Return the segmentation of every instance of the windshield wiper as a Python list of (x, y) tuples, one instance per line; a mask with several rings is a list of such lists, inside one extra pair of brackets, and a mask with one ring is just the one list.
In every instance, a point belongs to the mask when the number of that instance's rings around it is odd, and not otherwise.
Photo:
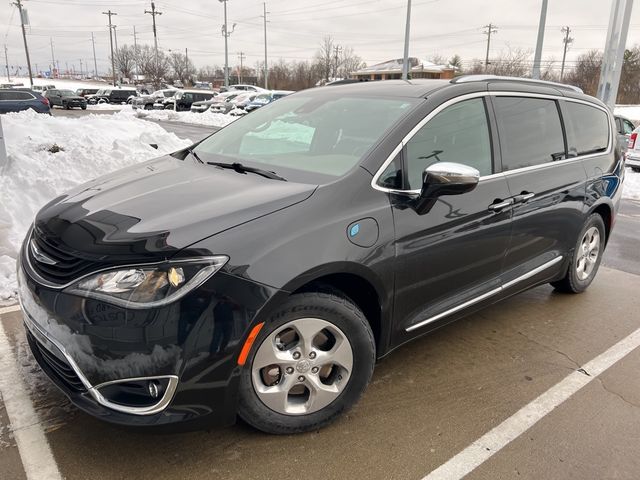
[(274, 172), (261, 169), (253, 167), (246, 166), (238, 162), (231, 163), (215, 162), (207, 162), (207, 164), (215, 166), (222, 168), (231, 169), (239, 173), (255, 173), (270, 179), (273, 179), (282, 181), (286, 181), (286, 179), (278, 175)]
[(195, 151), (195, 147), (191, 147), (193, 148), (188, 148), (187, 151), (200, 163), (204, 163), (199, 156)]

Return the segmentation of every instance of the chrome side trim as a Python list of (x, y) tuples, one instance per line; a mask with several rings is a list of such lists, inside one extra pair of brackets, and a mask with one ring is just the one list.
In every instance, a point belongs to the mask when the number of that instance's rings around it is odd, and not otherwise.
[(461, 304), (432, 317), (430, 317), (406, 328), (405, 331), (410, 332), (450, 315), (466, 308), (480, 302), (505, 290), (516, 284), (532, 277), (558, 263), (565, 257), (559, 256), (552, 260), (509, 282), (501, 286)]
[[(20, 298), (20, 303), (23, 313), (24, 321), (30, 330), (35, 330), (55, 346), (62, 354), (95, 401), (106, 407), (119, 412), (136, 415), (150, 415), (161, 412), (166, 408), (173, 398), (178, 382), (178, 377), (174, 375), (170, 375), (146, 377), (136, 377), (105, 382), (95, 386), (91, 384), (72, 357), (67, 352), (63, 345), (61, 344), (33, 321), (22, 303)], [(168, 385), (162, 397), (159, 402), (153, 405), (145, 407), (129, 407), (113, 403), (106, 399), (98, 390), (103, 387), (112, 384), (146, 379), (150, 380), (157, 379), (169, 379)]]
[(517, 278), (506, 283), (501, 286), (502, 290), (505, 290), (518, 283), (528, 279), (532, 277), (558, 263), (565, 257), (559, 256), (552, 260)]
[(522, 172), (537, 170), (580, 161), (597, 156), (610, 154), (613, 149), (613, 144), (614, 133), (611, 120), (612, 116), (611, 112), (604, 107), (584, 100), (555, 95), (520, 92), (499, 91), (493, 92), (483, 91), (462, 95), (449, 100), (438, 106), (419, 122), (400, 142), (375, 173), (371, 181), (371, 188), (387, 193), (410, 195), (419, 195), (422, 190), (399, 190), (386, 188), (378, 185), (379, 178), (396, 156), (419, 130), (435, 116), (447, 107), (468, 99), (492, 96), (512, 96), (558, 100), (584, 104), (605, 112), (610, 120), (610, 131), (607, 151), (574, 157), (562, 160), (492, 174), (480, 177), (481, 182), (504, 175), (508, 176)]

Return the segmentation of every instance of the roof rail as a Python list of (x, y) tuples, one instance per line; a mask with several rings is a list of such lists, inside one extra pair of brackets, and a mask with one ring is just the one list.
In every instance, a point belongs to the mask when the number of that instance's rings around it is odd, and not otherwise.
[(452, 79), (450, 83), (466, 83), (480, 81), (496, 80), (540, 84), (573, 91), (579, 93), (584, 93), (582, 89), (576, 86), (555, 82), (528, 78), (503, 76), (484, 74), (480, 74), (478, 75), (465, 75)]

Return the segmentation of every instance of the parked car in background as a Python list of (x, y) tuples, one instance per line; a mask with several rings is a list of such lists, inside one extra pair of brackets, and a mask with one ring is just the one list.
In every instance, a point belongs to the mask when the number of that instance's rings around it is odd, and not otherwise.
[(135, 99), (132, 103), (132, 109), (145, 109), (149, 110), (154, 108), (154, 104), (167, 98), (172, 98), (179, 89), (174, 88), (172, 89), (164, 89), (158, 90), (149, 95), (143, 95)]
[(212, 90), (214, 85), (210, 82), (202, 81), (196, 81), (194, 84), (193, 88), (195, 89), (206, 90)]
[(256, 92), (249, 93), (244, 91), (230, 91), (225, 93), (228, 95), (220, 101), (214, 104), (210, 107), (211, 112), (217, 113), (221, 113), (226, 114), (233, 110), (237, 107), (238, 103), (243, 101), (249, 97), (249, 96), (253, 96), (255, 99)]
[(81, 88), (76, 90), (77, 95), (85, 98), (90, 95), (94, 95), (98, 92), (99, 88)]
[(626, 161), (626, 165), (630, 167), (634, 172), (640, 172), (640, 127), (636, 127), (629, 136), (627, 148), (625, 155)]
[(122, 88), (114, 87), (112, 88), (107, 88), (99, 90), (95, 95), (90, 95), (87, 99), (90, 104), (106, 103), (119, 104), (125, 104), (131, 96), (137, 96), (137, 90), (134, 88)]
[(247, 105), (245, 106), (244, 110), (248, 113), (254, 110), (270, 103), (280, 98), (284, 97), (293, 93), (293, 91), (280, 90), (276, 90), (257, 95), (255, 99)]
[(262, 88), (254, 85), (244, 84), (237, 84), (233, 85), (230, 85), (227, 90), (227, 91), (238, 90), (250, 91), (262, 93), (269, 91)]
[(78, 108), (85, 110), (87, 107), (87, 101), (85, 98), (78, 95), (73, 90), (59, 89), (51, 89), (44, 92), (44, 96), (49, 100), (51, 108), (58, 106), (65, 109)]
[(236, 116), (242, 116), (247, 113), (245, 109), (247, 105), (248, 105), (255, 99), (258, 94), (257, 92), (248, 92), (238, 96), (229, 102), (232, 106), (231, 110), (227, 112), (231, 115)]
[(38, 92), (26, 89), (24, 90), (11, 89), (0, 89), (0, 113), (18, 112), (31, 109), (38, 113), (50, 113), (50, 107), (49, 100)]
[(188, 89), (190, 90), (179, 90), (173, 98), (174, 102), (174, 110), (179, 111), (189, 111), (194, 102), (209, 100), (218, 94), (210, 90)]
[[(227, 425), (240, 418), (257, 429), (277, 435), (315, 431), (334, 421), (356, 404), (370, 381), (377, 361), (406, 343), (476, 311), (534, 287), (550, 283), (557, 292), (583, 293), (595, 278), (616, 220), (623, 189), (624, 161), (616, 144), (613, 115), (603, 103), (574, 87), (532, 80), (481, 75), (445, 80), (393, 80), (304, 90), (225, 126), (196, 145), (92, 181), (48, 203), (35, 216), (18, 256), (17, 281), (29, 346), (41, 368), (77, 407), (105, 421), (151, 428), (180, 422)], [(573, 298), (569, 302), (578, 318), (588, 305)], [(525, 302), (548, 302), (547, 291)], [(440, 375), (427, 389), (447, 385)], [(397, 374), (403, 374), (408, 365), (397, 365)], [(464, 340), (451, 348), (465, 350)], [(517, 316), (517, 299), (509, 305)]]
[(627, 150), (630, 137), (636, 127), (632, 121), (622, 116), (616, 115), (615, 118), (618, 141), (622, 151), (626, 152)]
[(54, 86), (56, 85), (34, 85), (31, 90), (34, 91), (41, 93), (43, 93), (47, 91), (48, 90), (57, 88)]
[(228, 91), (226, 92), (220, 93), (211, 99), (206, 101), (195, 102), (192, 104), (191, 111), (200, 113), (211, 110), (211, 107), (215, 106), (224, 105), (227, 101), (232, 99), (241, 94), (243, 92), (239, 91), (234, 92), (232, 91)]

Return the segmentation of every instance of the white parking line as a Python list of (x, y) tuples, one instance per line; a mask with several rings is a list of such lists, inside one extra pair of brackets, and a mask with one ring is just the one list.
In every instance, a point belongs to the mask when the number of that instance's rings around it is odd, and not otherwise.
[(482, 464), (507, 445), (533, 426), (578, 391), (631, 352), (640, 345), (640, 328), (582, 367), (581, 371), (575, 371), (514, 414), (499, 425), (475, 441), (448, 461), (423, 478), (423, 480), (456, 480), (461, 479)]
[[(27, 392), (17, 367), (17, 363), (8, 339), (1, 321), (0, 323), (0, 394), (4, 403), (26, 475), (28, 480), (62, 480), (61, 476), (32, 403)], [(0, 309), (0, 314), (19, 310), (19, 306)]]

